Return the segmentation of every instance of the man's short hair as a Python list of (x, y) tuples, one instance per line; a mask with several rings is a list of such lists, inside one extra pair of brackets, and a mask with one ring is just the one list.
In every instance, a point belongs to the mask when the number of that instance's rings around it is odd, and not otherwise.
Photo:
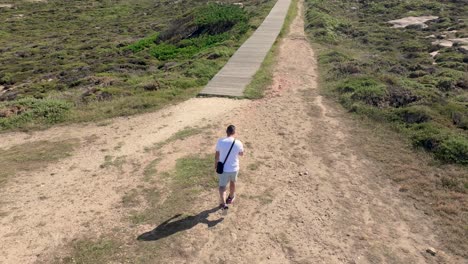
[(229, 135), (231, 135), (235, 134), (236, 128), (234, 125), (229, 125), (226, 130), (226, 133)]

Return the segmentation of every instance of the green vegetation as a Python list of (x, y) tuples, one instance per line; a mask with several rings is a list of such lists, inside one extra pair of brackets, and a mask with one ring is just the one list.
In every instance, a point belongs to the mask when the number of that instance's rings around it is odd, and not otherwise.
[(38, 170), (53, 162), (69, 156), (77, 144), (77, 140), (69, 140), (65, 141), (54, 142), (44, 141), (40, 141), (18, 145), (15, 146), (8, 149), (0, 149), (1, 154), (0, 157), (0, 166), (2, 169), (0, 172), (0, 186), (6, 182), (8, 178), (12, 177), (17, 173), (24, 171)]
[[(375, 1), (339, 1), (307, 0), (306, 27), (312, 41), (318, 44), (321, 82), (327, 94), (336, 98), (350, 111), (391, 125), (411, 139), (414, 145), (433, 153), (436, 158), (442, 162), (468, 165), (468, 55), (457, 45), (450, 47), (442, 47), (430, 44), (438, 39), (449, 38), (468, 38), (468, 29), (463, 14), (468, 13), (468, 7), (459, 1), (399, 1), (395, 0)], [(404, 28), (392, 28), (388, 21), (417, 15), (434, 15), (440, 18), (426, 23), (429, 27), (411, 26)], [(430, 53), (435, 51), (439, 52), (433, 59)]]
[(193, 97), (224, 64), (245, 39), (254, 31), (271, 8), (273, 1), (243, 1), (244, 7), (222, 3), (217, 4), (200, 1), (165, 1), (156, 3), (148, 0), (126, 1), (63, 1), (51, 0), (42, 2), (30, 1), (10, 1), (14, 8), (0, 10), (0, 23), (2, 27), (0, 34), (0, 131), (22, 128), (26, 129), (47, 126), (62, 122), (77, 122), (99, 120), (115, 116), (129, 115), (158, 109), (166, 105)]
[(170, 137), (164, 141), (156, 143), (153, 147), (146, 148), (145, 151), (150, 151), (159, 149), (169, 143), (179, 140), (184, 140), (190, 137), (201, 133), (206, 130), (210, 126), (206, 126), (204, 127), (185, 127), (184, 129), (177, 132)]
[(157, 173), (156, 165), (160, 162), (160, 158), (156, 159), (151, 162), (145, 167), (143, 172), (144, 180), (147, 181), (151, 180), (153, 176), (155, 176)]
[(100, 166), (100, 168), (105, 169), (112, 167), (118, 168), (120, 171), (122, 168), (122, 167), (126, 162), (125, 156), (115, 157), (108, 155), (106, 155), (104, 159), (104, 161)]
[(117, 241), (111, 240), (105, 240), (101, 239), (95, 241), (84, 239), (77, 241), (73, 243), (72, 248), (72, 255), (61, 260), (56, 263), (70, 263), (77, 264), (100, 263), (104, 263), (108, 262), (111, 256), (119, 251), (119, 245)]
[(202, 157), (194, 156), (190, 156), (179, 159), (176, 163), (176, 167), (175, 171), (165, 175), (171, 182), (169, 188), (171, 192), (161, 205), (160, 200), (159, 189), (148, 188), (143, 191), (143, 195), (149, 207), (142, 212), (136, 212), (129, 218), (133, 223), (137, 224), (162, 221), (171, 216), (176, 212), (183, 212), (190, 209), (191, 201), (200, 191), (216, 187), (217, 183), (213, 166), (213, 158), (210, 154)]

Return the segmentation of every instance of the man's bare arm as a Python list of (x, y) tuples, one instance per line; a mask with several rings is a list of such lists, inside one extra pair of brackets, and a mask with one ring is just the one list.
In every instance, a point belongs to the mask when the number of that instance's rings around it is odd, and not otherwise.
[(220, 154), (219, 151), (216, 151), (215, 156), (215, 170), (217, 167), (217, 163), (219, 162), (219, 158)]

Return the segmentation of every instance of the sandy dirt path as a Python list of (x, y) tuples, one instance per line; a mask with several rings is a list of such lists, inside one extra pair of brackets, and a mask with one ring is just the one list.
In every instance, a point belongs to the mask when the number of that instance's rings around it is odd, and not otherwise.
[[(178, 254), (156, 257), (154, 262), (179, 263), (463, 263), (463, 261), (441, 251), (434, 257), (424, 251), (429, 247), (440, 248), (431, 219), (399, 195), (398, 188), (389, 181), (379, 177), (381, 167), (362, 154), (359, 144), (367, 136), (356, 134), (360, 131), (346, 113), (319, 95), (315, 56), (304, 34), (303, 10), (300, 2), (298, 16), (294, 21), (287, 36), (279, 44), (279, 58), (274, 75), (274, 82), (265, 99), (254, 101), (243, 101), (217, 98), (196, 98), (158, 112), (127, 118), (112, 119), (105, 125), (88, 124), (59, 127), (32, 133), (13, 133), (1, 135), (0, 148), (42, 140), (56, 141), (76, 138), (81, 145), (71, 156), (38, 171), (20, 174), (9, 181), (0, 194), (0, 263), (31, 263), (49, 254), (54, 255), (55, 250), (86, 234), (98, 237), (109, 232), (116, 226), (124, 226), (127, 233), (122, 235), (123, 240), (130, 238), (128, 244), (134, 243), (135, 236), (155, 227), (150, 225), (129, 226), (122, 220), (128, 209), (119, 206), (124, 192), (142, 184), (141, 168), (155, 159), (145, 149), (165, 140), (185, 127), (215, 125), (209, 131), (220, 137), (226, 124), (233, 123), (237, 125), (240, 139), (246, 144), (246, 156), (242, 161), (238, 199), (222, 223), (212, 228), (200, 224), (184, 232), (176, 244)], [(165, 171), (174, 166), (174, 159), (197, 151), (211, 153), (214, 147), (206, 143), (201, 134), (196, 141), (182, 141), (159, 166)], [(200, 203), (193, 206), (193, 214), (209, 209), (217, 204), (216, 190), (200, 194)], [(125, 157), (127, 162), (120, 168), (101, 168), (106, 156)]]
[(353, 137), (366, 138), (362, 135), (354, 135), (356, 125), (347, 119), (348, 114), (329, 103), (318, 93), (316, 62), (314, 53), (305, 36), (302, 3), (300, 3), (298, 16), (291, 26), (289, 34), (280, 42), (278, 63), (274, 75), (274, 82), (266, 99), (254, 102), (238, 116), (231, 115), (232, 123), (240, 124), (241, 138), (251, 144), (251, 148), (246, 151), (249, 162), (261, 164), (260, 168), (252, 172), (245, 168), (240, 177), (239, 198), (222, 225), (209, 232), (202, 228), (191, 234), (193, 245), (203, 237), (206, 242), (189, 262), (198, 263), (463, 263), (464, 261), (440, 252), (436, 258), (425, 252), (428, 247), (440, 247), (435, 237), (433, 224), (423, 212), (414, 208), (413, 204), (401, 198), (397, 187), (389, 181), (378, 177), (380, 167), (361, 154), (360, 147)]

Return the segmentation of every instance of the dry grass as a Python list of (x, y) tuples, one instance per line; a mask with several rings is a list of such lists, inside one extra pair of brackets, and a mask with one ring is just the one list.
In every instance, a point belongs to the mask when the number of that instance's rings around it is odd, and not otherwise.
[(1, 154), (0, 157), (0, 168), (2, 168), (0, 172), (0, 186), (4, 184), (8, 179), (21, 172), (38, 170), (45, 167), (49, 164), (56, 161), (69, 156), (74, 149), (78, 145), (78, 140), (68, 140), (64, 141), (53, 142), (47, 141), (40, 141), (18, 145), (5, 150), (0, 149)]

